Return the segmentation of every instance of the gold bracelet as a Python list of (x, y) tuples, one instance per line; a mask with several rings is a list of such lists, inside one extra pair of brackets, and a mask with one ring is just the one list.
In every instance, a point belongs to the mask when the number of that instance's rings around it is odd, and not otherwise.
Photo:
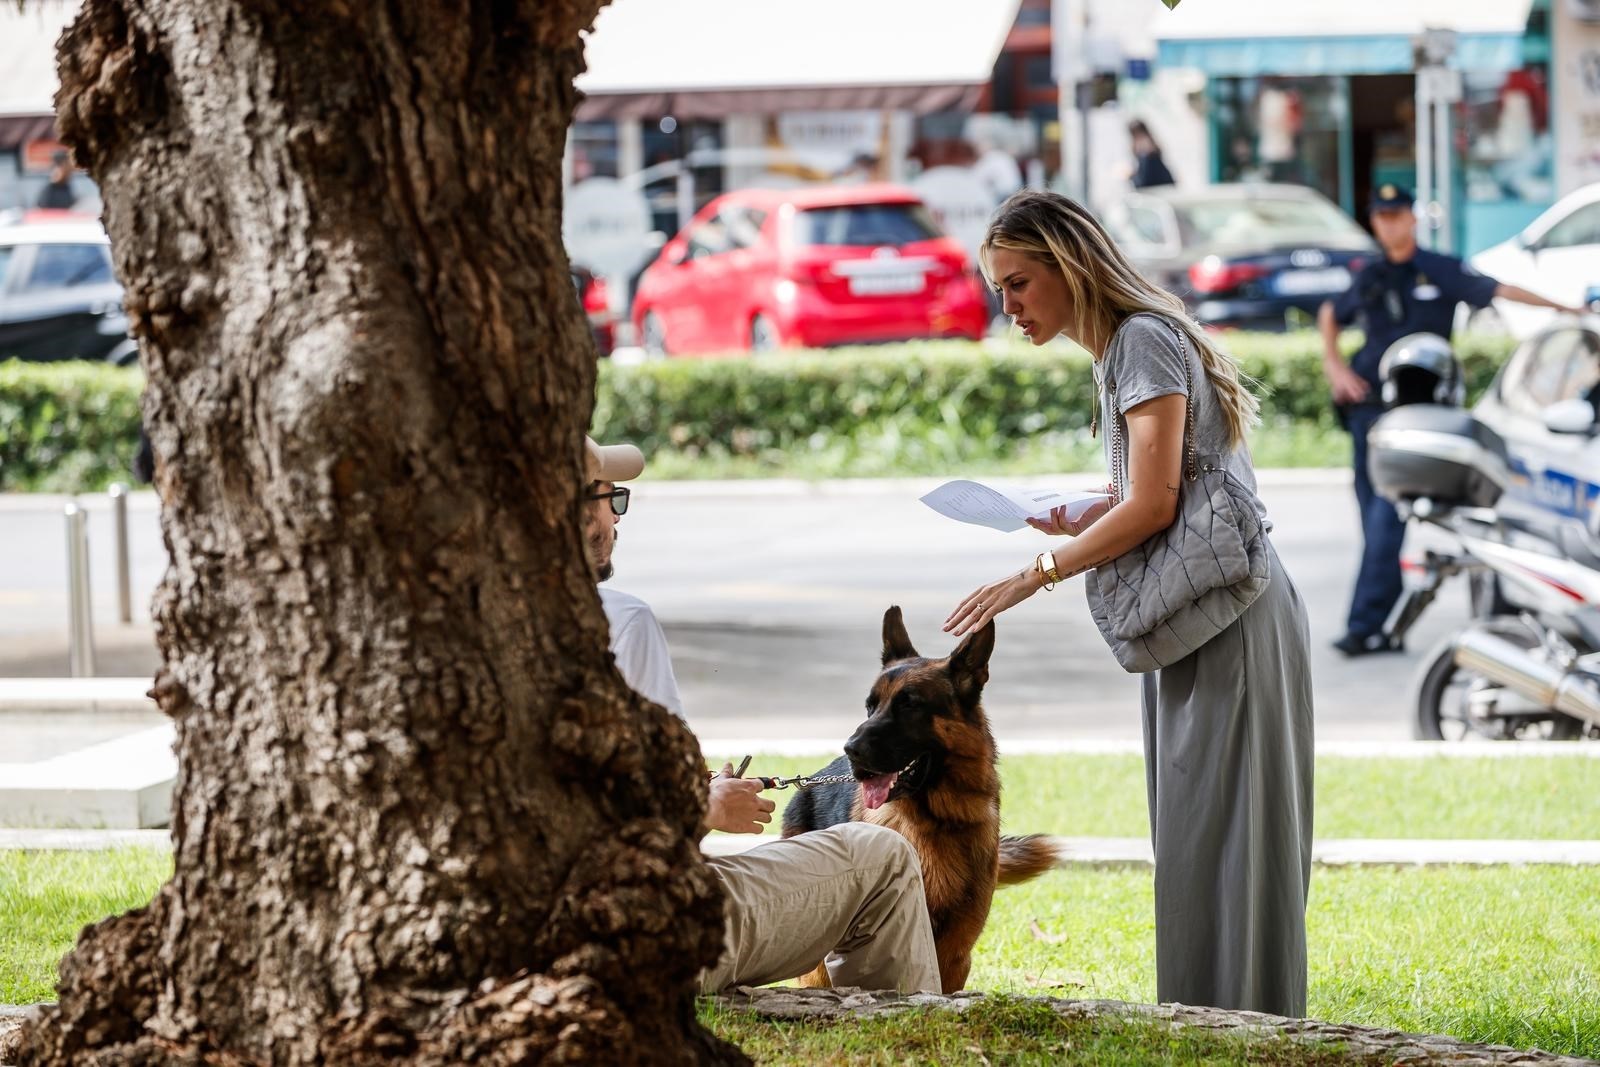
[(1062, 580), (1052, 552), (1041, 552), (1035, 561), (1035, 571), (1039, 575), (1041, 586), (1047, 591), (1052, 590)]

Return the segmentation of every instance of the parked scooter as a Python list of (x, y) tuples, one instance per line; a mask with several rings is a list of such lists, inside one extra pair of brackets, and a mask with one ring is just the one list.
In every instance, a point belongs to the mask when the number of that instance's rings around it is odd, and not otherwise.
[(1428, 551), (1422, 565), (1422, 575), (1398, 608), (1390, 631), (1399, 643), (1447, 579), (1462, 573), (1474, 578), (1473, 620), (1429, 654), (1417, 682), (1414, 733), (1419, 739), (1572, 739), (1600, 735), (1600, 536), (1576, 524), (1515, 519), (1494, 510), (1511, 477), (1504, 441), (1466, 411), (1450, 403), (1424, 402), (1395, 407), (1374, 425), (1368, 441), (1373, 486), (1408, 518), (1449, 532), (1460, 548), (1452, 552)]

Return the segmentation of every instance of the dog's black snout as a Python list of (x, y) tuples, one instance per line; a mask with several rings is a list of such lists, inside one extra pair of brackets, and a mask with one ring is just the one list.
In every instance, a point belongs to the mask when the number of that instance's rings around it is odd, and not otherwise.
[(843, 745), (843, 752), (854, 767), (875, 769), (874, 761), (878, 754), (878, 745), (874, 743), (879, 741), (873, 730), (869, 729), (870, 724), (861, 724)]

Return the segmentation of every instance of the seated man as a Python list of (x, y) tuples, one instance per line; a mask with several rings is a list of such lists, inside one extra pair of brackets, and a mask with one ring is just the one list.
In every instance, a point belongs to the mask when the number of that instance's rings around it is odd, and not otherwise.
[[(940, 992), (940, 979), (918, 856), (909, 843), (895, 831), (863, 823), (851, 823), (763, 844), (742, 854), (705, 860), (722, 883), (727, 899), (723, 956), (701, 976), (701, 992), (714, 992), (740, 985), (761, 985), (804, 975), (825, 958), (830, 979), (837, 986)], [(620, 673), (636, 691), (681, 716), (682, 706), (662, 629), (647, 604), (635, 597), (602, 587), (600, 596), (611, 626), (611, 646)], [(637, 477), (643, 470), (643, 454), (631, 445), (600, 446), (587, 442), (589, 483), (584, 513), (586, 548), (598, 582), (611, 578), (617, 521), (628, 510), (629, 490), (616, 484)], [(705, 830), (759, 834), (776, 806), (761, 796), (757, 780), (733, 777), (727, 765), (711, 782)]]

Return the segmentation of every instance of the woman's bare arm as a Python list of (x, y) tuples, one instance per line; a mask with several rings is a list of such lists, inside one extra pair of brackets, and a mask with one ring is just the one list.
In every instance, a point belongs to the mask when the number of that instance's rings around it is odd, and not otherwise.
[(1127, 429), (1126, 444), (1129, 482), (1127, 495), (1082, 535), (1056, 548), (1053, 553), (1059, 573), (1065, 578), (1108, 563), (1172, 524), (1177, 515), (1179, 486), (1182, 472), (1185, 396), (1176, 393), (1143, 402), (1126, 412)]
[[(1082, 534), (1053, 551), (1056, 568), (1063, 578), (1106, 564), (1170, 525), (1176, 519), (1182, 463), (1185, 398), (1180, 394), (1156, 398), (1137, 405), (1127, 413), (1128, 495)], [(1041, 587), (1032, 564), (1018, 572), (979, 588), (963, 600), (947, 619), (943, 629), (960, 634), (982, 627), (1000, 613), (1028, 598)]]

